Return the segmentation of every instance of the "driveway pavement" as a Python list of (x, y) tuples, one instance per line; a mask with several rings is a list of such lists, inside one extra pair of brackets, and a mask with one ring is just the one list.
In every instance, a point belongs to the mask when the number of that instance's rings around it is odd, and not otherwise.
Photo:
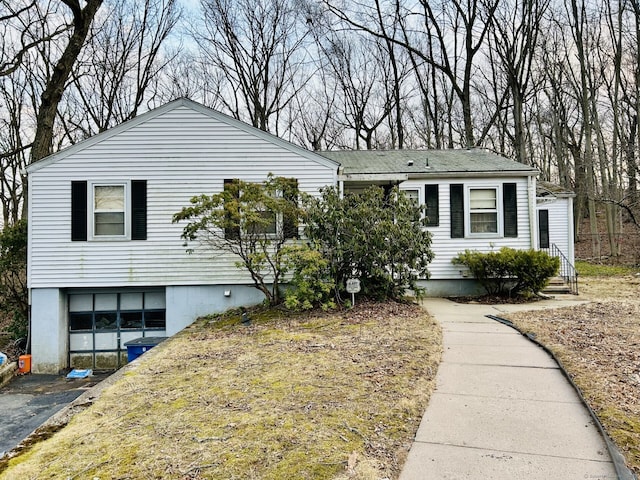
[[(580, 479), (613, 480), (619, 478), (603, 438), (588, 412), (556, 364), (546, 352), (509, 327), (487, 318), (486, 314), (501, 315), (495, 307), (476, 304), (459, 304), (443, 299), (426, 299), (423, 306), (442, 324), (444, 354), (436, 378), (436, 390), (430, 400), (399, 480), (453, 479), (532, 480), (562, 479), (567, 480)], [(536, 308), (549, 308), (561, 306), (561, 301), (537, 303)], [(531, 306), (500, 306), (501, 311), (531, 308)]]
[(16, 377), (9, 383), (0, 389), (0, 457), (14, 448), (23, 440), (53, 415), (59, 411), (89, 388), (95, 385), (105, 378), (109, 374), (100, 374), (84, 379), (67, 380), (65, 376), (59, 375), (28, 375)]

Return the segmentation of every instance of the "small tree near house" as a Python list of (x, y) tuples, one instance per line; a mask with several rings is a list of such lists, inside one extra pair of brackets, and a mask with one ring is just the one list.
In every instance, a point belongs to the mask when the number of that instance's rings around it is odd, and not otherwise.
[[(286, 271), (286, 262), (284, 262), (284, 249), (286, 241), (298, 236), (298, 220), (303, 212), (299, 206), (297, 180), (269, 175), (265, 183), (254, 183), (235, 179), (225, 180), (223, 191), (217, 194), (196, 196), (191, 199), (191, 205), (184, 208), (173, 216), (173, 223), (187, 221), (181, 236), (187, 242), (198, 242), (200, 246), (236, 255), (239, 259), (236, 263), (236, 267), (247, 269), (255, 287), (263, 293), (268, 304), (275, 305), (281, 302), (280, 284)], [(189, 247), (187, 251), (192, 252), (193, 248)]]

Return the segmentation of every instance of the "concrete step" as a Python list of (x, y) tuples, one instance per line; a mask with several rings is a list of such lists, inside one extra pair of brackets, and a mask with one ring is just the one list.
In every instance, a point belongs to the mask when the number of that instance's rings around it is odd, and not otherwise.
[(559, 277), (554, 277), (550, 279), (548, 284), (542, 291), (542, 293), (549, 294), (565, 294), (572, 293), (569, 285), (565, 282), (564, 278), (557, 276)]

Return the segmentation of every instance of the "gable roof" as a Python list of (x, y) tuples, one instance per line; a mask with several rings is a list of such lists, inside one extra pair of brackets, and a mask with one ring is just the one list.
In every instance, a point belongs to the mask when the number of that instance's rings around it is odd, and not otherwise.
[(30, 173), (34, 172), (73, 154), (151, 120), (175, 109), (185, 107), (195, 111), (271, 143), (325, 166), (332, 168), (338, 168), (338, 163), (330, 158), (321, 156), (302, 147), (293, 144), (276, 136), (235, 119), (187, 98), (179, 98), (107, 130), (75, 144), (46, 157), (28, 166), (26, 170)]
[(413, 178), (455, 176), (533, 176), (538, 174), (538, 170), (530, 166), (519, 163), (488, 151), (477, 149), (451, 149), (449, 150), (380, 150), (334, 151), (318, 152), (324, 156), (339, 163), (341, 167), (339, 173), (350, 179), (357, 179), (366, 176), (384, 176), (399, 175), (405, 178)]

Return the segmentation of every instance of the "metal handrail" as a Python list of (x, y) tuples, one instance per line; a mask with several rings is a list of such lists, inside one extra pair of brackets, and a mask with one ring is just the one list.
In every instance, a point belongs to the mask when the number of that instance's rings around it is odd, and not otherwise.
[(570, 288), (572, 294), (578, 295), (578, 273), (574, 266), (554, 242), (548, 249), (542, 249), (544, 250), (548, 250), (550, 255), (559, 258), (560, 262), (560, 270), (559, 274), (564, 280)]

